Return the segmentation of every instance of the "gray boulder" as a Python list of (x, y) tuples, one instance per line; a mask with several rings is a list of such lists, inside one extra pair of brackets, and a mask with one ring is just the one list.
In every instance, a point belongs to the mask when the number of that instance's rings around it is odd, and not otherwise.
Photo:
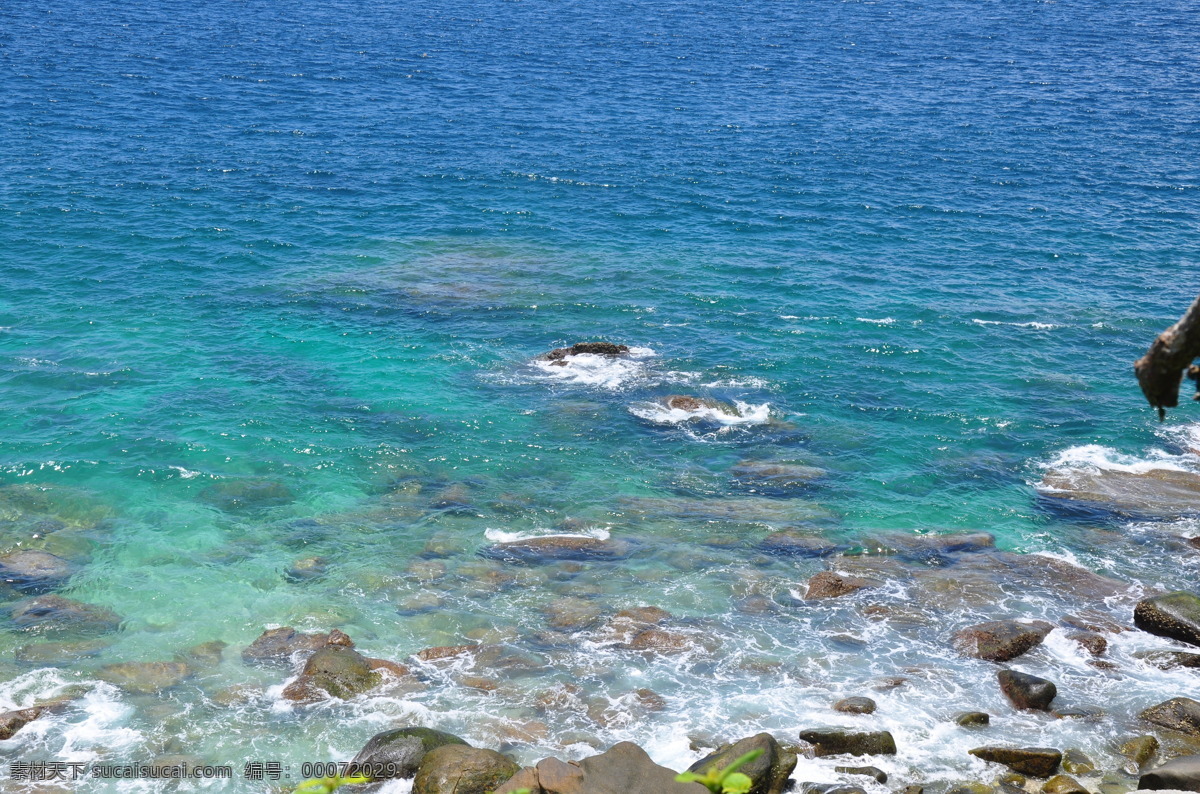
[(416, 774), (412, 790), (413, 794), (490, 794), (501, 784), (512, 778), (520, 769), (519, 765), (497, 752), (458, 744), (446, 744), (429, 751), (422, 760)]
[(1200, 702), (1184, 697), (1177, 697), (1146, 709), (1138, 715), (1140, 719), (1155, 725), (1192, 736), (1200, 736)]
[(1021, 709), (1046, 711), (1057, 694), (1057, 686), (1048, 680), (1035, 676), (1010, 670), (1001, 670), (998, 674), (998, 679), (1002, 692), (1016, 708)]
[(843, 729), (832, 728), (800, 731), (799, 739), (814, 745), (814, 754), (818, 757), (841, 754), (860, 755), (894, 755), (897, 751), (895, 741), (891, 733), (886, 731), (868, 732), (856, 732)]
[(1173, 759), (1147, 772), (1140, 777), (1138, 787), (1143, 790), (1175, 790), (1200, 792), (1200, 755), (1191, 755)]

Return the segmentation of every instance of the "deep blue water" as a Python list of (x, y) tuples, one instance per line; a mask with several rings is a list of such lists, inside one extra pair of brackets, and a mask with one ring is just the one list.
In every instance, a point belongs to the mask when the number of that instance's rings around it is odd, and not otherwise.
[[(1101, 514), (1063, 515), (1032, 487), (1055, 459), (1103, 467), (1162, 459), (1190, 471), (1196, 410), (1184, 405), (1160, 428), (1135, 387), (1130, 364), (1200, 290), (1200, 24), (1190, 3), (1045, 2), (485, 3), (13, 3), (0, 7), (0, 503), (5, 549), (42, 545), (79, 565), (63, 594), (116, 609), (126, 622), (99, 657), (40, 671), (10, 660), (31, 632), (10, 626), (0, 640), (6, 703), (23, 706), (70, 681), (93, 681), (88, 701), (34, 737), (0, 744), (9, 757), (151, 758), (169, 746), (212, 761), (348, 758), (375, 729), (408, 719), (459, 731), (486, 747), (505, 740), (478, 715), (549, 725), (539, 740), (507, 739), (522, 761), (633, 737), (667, 763), (686, 762), (688, 733), (795, 732), (833, 694), (864, 686), (861, 657), (813, 638), (855, 630), (857, 617), (788, 608), (781, 593), (823, 566), (819, 560), (763, 562), (755, 544), (769, 531), (800, 526), (854, 544), (870, 531), (991, 530), (1003, 550), (1055, 553), (1132, 584), (1179, 588), (1194, 580), (1193, 561), (1171, 558), (1170, 537), (1197, 533), (1187, 519), (1163, 532)], [(268, 625), (346, 629), (373, 655), (400, 659), (427, 645), (503, 640), (524, 651), (548, 600), (583, 596), (607, 612), (649, 601), (762, 656), (827, 660), (764, 682), (740, 668), (736, 652), (686, 666), (604, 656), (602, 675), (549, 653), (543, 672), (485, 697), (440, 680), (415, 697), (322, 707), (319, 718), (277, 704), (279, 676), (245, 669), (236, 652)], [(894, 776), (944, 768), (976, 775), (921, 702), (968, 702), (983, 668), (938, 654), (939, 638), (894, 631), (869, 673), (934, 663), (956, 683), (915, 685), (883, 718), (921, 751), (895, 762)], [(487, 532), (543, 533), (580, 518), (644, 545), (630, 562), (559, 574), (524, 571), (519, 595), (480, 596)], [(529, 711), (530, 695), (568, 667), (594, 698), (617, 697), (636, 679), (661, 691), (671, 706), (653, 719), (603, 725)], [(159, 659), (214, 638), (230, 643), (223, 664), (162, 695), (131, 697), (91, 677), (106, 662)], [(605, 380), (540, 369), (530, 360), (553, 347), (599, 338), (654, 351)], [(646, 419), (646, 403), (679, 393), (761, 407), (772, 421), (722, 427)], [(729, 470), (744, 459), (806, 463), (828, 474), (798, 499), (746, 487)], [(432, 537), (459, 543), (436, 609), (413, 616), (403, 603), (426, 586), (405, 573)], [(1108, 684), (1080, 678), (1079, 692), (1139, 707), (1183, 680), (1134, 665)], [(221, 501), (222, 486), (266, 480), (282, 498), (245, 510)], [(732, 605), (751, 581), (785, 607), (775, 616), (740, 617)], [(325, 556), (331, 572), (299, 586), (280, 575), (294, 558)], [(214, 707), (213, 692), (246, 682), (269, 689), (243, 708)], [(1070, 605), (1039, 596), (1005, 608), (1057, 619)], [(1062, 653), (1037, 662), (1064, 676), (1088, 671)], [(686, 694), (717, 680), (719, 697), (700, 708)], [(448, 511), (438, 494), (459, 484), (468, 504)], [(66, 528), (31, 539), (29, 526), (48, 517)], [(1003, 729), (1020, 736), (1052, 725), (1020, 720)], [(969, 623), (974, 607), (931, 619)], [(167, 718), (163, 702), (194, 709)]]

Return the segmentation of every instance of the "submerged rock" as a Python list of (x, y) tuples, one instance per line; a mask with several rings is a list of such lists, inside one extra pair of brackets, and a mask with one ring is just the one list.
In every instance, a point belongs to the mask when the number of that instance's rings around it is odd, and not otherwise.
[(395, 765), (395, 778), (410, 778), (414, 776), (426, 755), (439, 747), (451, 745), (467, 746), (466, 742), (457, 736), (433, 729), (420, 727), (406, 727), (381, 732), (372, 736), (355, 757), (350, 764)]
[(1200, 791), (1200, 755), (1191, 755), (1177, 758), (1167, 762), (1147, 772), (1140, 777), (1138, 787), (1143, 790), (1165, 790)]
[(748, 794), (780, 794), (785, 788), (789, 778), (797, 763), (797, 755), (783, 749), (769, 733), (761, 733), (722, 747), (691, 765), (687, 771), (702, 774), (710, 768), (723, 769), (742, 756), (753, 751), (762, 751), (760, 756), (737, 770), (751, 778), (752, 784)]
[(1090, 774), (1096, 771), (1096, 766), (1094, 761), (1082, 751), (1077, 749), (1068, 749), (1064, 751), (1061, 765), (1064, 770), (1071, 774), (1080, 774), (1085, 775)]
[(327, 645), (314, 652), (308, 659), (300, 676), (285, 688), (282, 694), (283, 699), (301, 703), (313, 703), (329, 696), (347, 700), (372, 689), (380, 684), (383, 679), (369, 660), (351, 648), (339, 645)]
[(1059, 774), (1052, 777), (1042, 786), (1041, 791), (1045, 794), (1092, 794), (1084, 787), (1076, 780), (1068, 775)]
[(856, 775), (871, 777), (878, 783), (882, 784), (886, 783), (888, 779), (888, 775), (877, 767), (871, 766), (835, 766), (834, 771), (841, 774)]
[(291, 490), (282, 482), (266, 479), (253, 479), (225, 480), (213, 484), (200, 493), (200, 500), (223, 511), (233, 513), (251, 513), (265, 510), (292, 502), (295, 497)]
[(112, 610), (66, 598), (55, 594), (47, 594), (17, 602), (11, 609), (11, 618), (16, 627), (82, 633), (103, 633), (116, 630), (122, 621)]
[(697, 783), (681, 783), (675, 780), (676, 773), (654, 763), (640, 747), (629, 742), (621, 742), (602, 754), (574, 762), (566, 763), (554, 758), (543, 759), (536, 766), (523, 769), (505, 784), (495, 790), (495, 794), (511, 794), (524, 788), (538, 794), (707, 794), (707, 789)]
[(1159, 750), (1159, 742), (1157, 738), (1151, 735), (1143, 735), (1127, 740), (1119, 746), (1118, 752), (1132, 761), (1136, 768), (1140, 769), (1153, 760)]
[(856, 732), (832, 727), (831, 729), (813, 729), (800, 731), (799, 739), (814, 745), (814, 754), (818, 757), (840, 754), (861, 755), (894, 755), (897, 751), (895, 742), (891, 733), (886, 731), (868, 732)]
[(181, 662), (127, 662), (103, 666), (97, 673), (97, 677), (130, 692), (140, 694), (153, 694), (179, 685), (193, 675), (193, 671), (188, 665)]
[(1022, 709), (1046, 711), (1057, 694), (1057, 686), (1048, 680), (1035, 676), (1011, 670), (1000, 670), (998, 676), (1001, 691), (1016, 708)]
[(1136, 652), (1132, 655), (1150, 665), (1162, 670), (1167, 670), (1179, 668), (1200, 669), (1200, 654), (1169, 650), (1148, 651)]
[(783, 530), (767, 535), (758, 545), (759, 550), (768, 554), (780, 556), (811, 557), (824, 557), (833, 555), (848, 548), (845, 544), (839, 544), (795, 530)]
[(68, 706), (71, 700), (68, 696), (26, 708), (0, 713), (0, 741), (11, 739), (15, 734), (28, 724), (46, 715), (58, 713)]
[(623, 559), (632, 552), (632, 547), (627, 541), (581, 536), (562, 535), (531, 538), (494, 544), (481, 550), (480, 555), (490, 559), (516, 563), (540, 564), (553, 561), (571, 560), (578, 561)]
[(1058, 750), (1050, 748), (1012, 748), (987, 746), (970, 750), (969, 753), (986, 761), (1002, 764), (1016, 772), (1037, 777), (1049, 777), (1057, 771), (1062, 759), (1062, 753)]
[(19, 590), (30, 593), (41, 593), (58, 588), (65, 584), (72, 574), (71, 565), (64, 559), (54, 554), (37, 550), (22, 550), (0, 556), (0, 579), (10, 584)]
[(330, 634), (305, 634), (297, 632), (294, 628), (286, 626), (264, 631), (253, 643), (242, 651), (242, 658), (245, 664), (261, 666), (290, 667), (295, 654), (313, 652), (327, 644)]
[(1135, 606), (1134, 621), (1137, 628), (1159, 636), (1163, 636), (1193, 645), (1200, 645), (1200, 596), (1190, 592), (1182, 591), (1144, 599)]
[(783, 462), (744, 460), (732, 467), (729, 472), (736, 480), (744, 484), (772, 491), (789, 491), (806, 489), (815, 481), (825, 476), (826, 472), (822, 469), (799, 464)]
[(942, 534), (915, 534), (899, 532), (885, 532), (871, 539), (863, 541), (862, 545), (872, 553), (890, 554), (914, 561), (924, 562), (945, 563), (954, 555), (995, 549), (995, 539), (991, 533), (979, 531)]
[(1067, 635), (1067, 639), (1072, 640), (1093, 656), (1100, 656), (1104, 654), (1108, 647), (1108, 641), (1102, 636), (1098, 634), (1089, 632), (1076, 632)]
[(1191, 736), (1200, 736), (1200, 702), (1186, 697), (1177, 697), (1146, 709), (1138, 715), (1140, 719), (1146, 722)]
[(474, 748), (463, 744), (447, 744), (429, 751), (422, 760), (414, 780), (412, 794), (490, 794), (501, 784), (512, 778), (521, 768), (510, 759), (492, 750)]
[(637, 633), (626, 646), (630, 650), (666, 654), (684, 653), (695, 650), (700, 647), (691, 637), (677, 632), (673, 632), (660, 629), (647, 629)]
[(37, 643), (18, 647), (14, 653), (16, 661), (23, 664), (43, 666), (50, 665), (68, 665), (92, 657), (97, 656), (112, 644), (112, 640), (100, 639), (91, 640)]
[(1004, 662), (1020, 656), (1041, 643), (1054, 627), (1050, 624), (1040, 621), (1025, 623), (1012, 620), (1000, 620), (987, 622), (968, 627), (955, 633), (953, 640), (954, 647), (961, 654), (995, 662)]
[(1126, 515), (1172, 518), (1200, 513), (1200, 475), (1173, 469), (1154, 469), (1143, 472), (1130, 472), (1111, 469), (1064, 469), (1048, 470), (1039, 485), (1041, 494), (1052, 499), (1082, 502)]
[(329, 560), (324, 557), (316, 556), (295, 560), (285, 572), (285, 578), (294, 583), (299, 583), (317, 579), (325, 575), (329, 568)]
[(570, 356), (583, 355), (595, 355), (613, 358), (628, 354), (630, 350), (629, 346), (622, 344), (616, 344), (605, 342), (590, 342), (586, 343), (577, 343), (567, 348), (558, 348), (546, 353), (542, 358), (551, 361), (561, 361)]
[(830, 571), (824, 571), (816, 574), (809, 580), (805, 597), (806, 600), (813, 600), (839, 597), (879, 585), (878, 581), (848, 575), (844, 576)]

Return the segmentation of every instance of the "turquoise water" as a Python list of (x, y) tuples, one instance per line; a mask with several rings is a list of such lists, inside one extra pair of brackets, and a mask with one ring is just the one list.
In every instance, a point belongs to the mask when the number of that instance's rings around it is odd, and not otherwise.
[[(9, 625), (0, 636), (6, 705), (25, 705), (76, 682), (90, 693), (67, 712), (0, 744), (9, 759), (148, 759), (185, 753), (212, 762), (346, 760), (381, 727), (412, 719), (533, 760), (553, 751), (576, 758), (624, 737), (643, 742), (661, 763), (690, 763), (689, 741), (834, 722), (827, 703), (903, 672), (911, 684), (880, 696), (880, 720), (911, 750), (888, 767), (894, 776), (981, 776), (929, 703), (1005, 709), (986, 681), (992, 670), (949, 653), (943, 628), (1014, 613), (1055, 619), (1082, 605), (1062, 591), (1017, 592), (1005, 603), (928, 603), (896, 589), (912, 620), (870, 620), (856, 606), (800, 607), (787, 594), (825, 562), (764, 557), (757, 545), (769, 531), (795, 527), (858, 547), (880, 531), (988, 530), (1004, 551), (1056, 553), (1138, 588), (1187, 586), (1196, 569), (1171, 538), (1197, 532), (1187, 518), (1164, 528), (1097, 513), (1065, 515), (1033, 488), (1046, 464), (1067, 458), (1100, 467), (1162, 458), (1189, 471), (1196, 410), (1184, 405), (1160, 427), (1138, 393), (1130, 364), (1199, 291), (1197, 25), (1186, 3), (932, 3), (561, 5), (488, 1), (482, 4), (75, 4), (0, 8), (0, 145), (0, 515), (6, 549), (44, 546), (77, 566), (63, 595), (113, 609), (124, 621), (97, 657), (42, 668), (13, 660), (39, 633)], [(244, 667), (237, 652), (269, 625), (349, 632), (367, 655), (401, 660), (427, 646), (499, 640), (529, 663), (488, 694), (434, 670), (422, 691), (294, 710), (277, 699), (285, 673)], [(1121, 714), (1180, 693), (1188, 678), (1125, 663), (1128, 637), (1120, 672), (1102, 676), (1058, 640), (1026, 669), (1051, 671), (1074, 702), (1109, 704), (1100, 728), (1012, 716), (994, 735), (1076, 742), (1097, 753), (1128, 728)], [(563, 648), (536, 643), (550, 601), (581, 597), (605, 614), (647, 602), (671, 611), (680, 630), (722, 638), (720, 650), (678, 661), (619, 652), (584, 630)], [(637, 543), (630, 559), (584, 565), (509, 566), (475, 555), (496, 539), (580, 528)], [(210, 639), (228, 643), (224, 662), (161, 694), (132, 696), (94, 678), (104, 663), (161, 660)], [(658, 421), (646, 404), (678, 393), (754, 406), (770, 420), (731, 425)], [(555, 347), (599, 338), (647, 349), (598, 373), (538, 367), (535, 357)], [(740, 460), (788, 461), (821, 468), (827, 476), (799, 493), (763, 492), (729, 474)], [(587, 710), (648, 685), (669, 704), (650, 716), (597, 719)], [(565, 679), (583, 681), (582, 708), (537, 712), (534, 695)], [(325, 557), (325, 576), (295, 583), (283, 574), (296, 559)], [(442, 577), (424, 570), (429, 542), (450, 550)], [(249, 701), (225, 707), (215, 693), (245, 684)], [(739, 612), (739, 598), (769, 596), (771, 612)], [(259, 499), (231, 500), (248, 483)], [(811, 780), (833, 767), (808, 761)]]

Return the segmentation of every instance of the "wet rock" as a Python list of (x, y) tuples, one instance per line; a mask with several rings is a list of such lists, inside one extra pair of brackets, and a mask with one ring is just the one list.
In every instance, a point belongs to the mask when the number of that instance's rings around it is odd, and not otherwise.
[(347, 700), (372, 689), (382, 682), (380, 673), (373, 669), (369, 660), (350, 648), (337, 645), (327, 645), (314, 652), (308, 659), (300, 676), (285, 688), (282, 694), (284, 699), (300, 703), (312, 703), (329, 696)]
[(1004, 662), (1020, 656), (1041, 643), (1054, 627), (1049, 624), (1041, 621), (1026, 623), (1011, 620), (987, 622), (968, 627), (955, 633), (953, 640), (953, 644), (957, 651), (964, 655), (996, 662)]
[(1150, 665), (1162, 670), (1167, 670), (1179, 668), (1200, 669), (1200, 654), (1179, 651), (1163, 650), (1137, 652), (1132, 655)]
[(294, 500), (294, 495), (286, 485), (277, 480), (255, 479), (227, 480), (215, 483), (200, 493), (200, 500), (225, 512), (238, 514), (253, 513), (288, 504)]
[(427, 754), (440, 747), (450, 745), (467, 746), (466, 742), (460, 738), (448, 733), (428, 728), (416, 727), (406, 727), (381, 732), (371, 737), (354, 758), (351, 764), (394, 765), (397, 778), (411, 778), (416, 774), (422, 761)]
[(759, 550), (769, 555), (813, 558), (830, 556), (846, 549), (846, 545), (833, 543), (822, 538), (808, 535), (796, 530), (783, 530), (767, 535), (758, 545)]
[(431, 503), (431, 507), (438, 510), (454, 511), (469, 510), (472, 505), (470, 489), (465, 483), (455, 483), (443, 489), (433, 496)]
[(1143, 774), (1139, 779), (1138, 787), (1142, 790), (1165, 790), (1200, 791), (1200, 755), (1192, 755), (1173, 759)]
[(1200, 736), (1200, 702), (1184, 697), (1177, 697), (1146, 709), (1138, 715), (1140, 719), (1146, 722), (1191, 736)]
[(1119, 745), (1118, 752), (1131, 760), (1136, 768), (1140, 769), (1155, 758), (1159, 748), (1159, 742), (1157, 738), (1151, 735), (1143, 735), (1132, 738)]
[(689, 637), (680, 633), (657, 629), (646, 629), (636, 634), (626, 647), (630, 650), (666, 654), (682, 653), (694, 650), (699, 646)]
[(176, 654), (176, 661), (195, 667), (215, 667), (221, 663), (223, 656), (223, 652), (227, 645), (224, 641), (216, 640), (196, 645)]
[(458, 744), (447, 744), (429, 751), (421, 762), (414, 781), (412, 794), (490, 794), (501, 784), (512, 778), (521, 769), (516, 763), (495, 751)]
[(908, 785), (896, 792), (896, 794), (924, 794), (924, 787), (920, 785)]
[(675, 780), (675, 772), (655, 764), (641, 748), (629, 742), (621, 742), (602, 754), (585, 759), (577, 763), (568, 763), (552, 758), (541, 760), (535, 767), (527, 768), (496, 790), (495, 794), (509, 794), (526, 787), (536, 794), (706, 794), (707, 789), (696, 783), (680, 783)]
[(11, 609), (11, 619), (18, 628), (34, 628), (92, 634), (105, 633), (119, 628), (121, 620), (115, 613), (106, 608), (84, 603), (53, 594), (47, 594), (17, 602)]
[(609, 621), (614, 625), (627, 625), (635, 627), (647, 627), (661, 625), (672, 618), (671, 613), (658, 607), (652, 606), (644, 606), (621, 610)]
[(1114, 620), (1110, 615), (1094, 610), (1083, 610), (1063, 617), (1061, 621), (1062, 625), (1072, 628), (1090, 632), (1121, 633), (1130, 629)]
[(1071, 776), (1059, 774), (1052, 777), (1041, 787), (1041, 791), (1045, 794), (1090, 794), (1090, 792)]
[(1048, 471), (1039, 485), (1041, 495), (1053, 500), (1067, 500), (1086, 503), (1125, 515), (1171, 518), (1194, 514), (1200, 510), (1200, 476), (1185, 471), (1158, 469), (1138, 473), (1115, 470), (1058, 469)]
[(1097, 787), (1100, 794), (1126, 794), (1138, 788), (1136, 779), (1124, 774), (1111, 772), (1104, 775), (1101, 779)]
[(1136, 627), (1144, 631), (1194, 645), (1200, 645), (1200, 596), (1190, 592), (1176, 592), (1144, 599), (1135, 606), (1134, 620)]
[(1095, 772), (1096, 768), (1094, 761), (1087, 755), (1080, 750), (1076, 749), (1066, 749), (1061, 763), (1063, 770), (1070, 774), (1077, 775), (1081, 774), (1086, 775)]
[(112, 644), (110, 640), (95, 639), (93, 640), (36, 643), (19, 647), (14, 653), (15, 661), (25, 664), (43, 666), (67, 665), (96, 656)]
[(872, 778), (878, 783), (882, 784), (886, 783), (888, 779), (888, 775), (877, 767), (871, 766), (835, 766), (834, 771), (843, 774), (868, 776)]
[(1098, 634), (1089, 632), (1075, 632), (1067, 635), (1067, 639), (1074, 641), (1082, 648), (1093, 656), (1101, 656), (1106, 652), (1108, 645), (1107, 639)]
[(0, 713), (0, 741), (11, 739), (15, 734), (28, 724), (46, 715), (58, 713), (70, 704), (70, 698), (61, 698), (52, 701), (27, 708)]
[(107, 665), (99, 669), (96, 674), (98, 678), (113, 684), (129, 692), (140, 694), (152, 694), (180, 685), (194, 673), (188, 665), (181, 662), (127, 662)]
[(863, 546), (873, 553), (893, 554), (909, 560), (924, 562), (946, 563), (954, 555), (995, 549), (995, 540), (992, 534), (985, 532), (975, 532), (940, 534), (916, 534), (896, 532), (886, 532), (863, 542)]
[(998, 674), (998, 680), (1003, 693), (1016, 708), (1046, 711), (1057, 694), (1057, 688), (1052, 682), (1039, 677), (1011, 670), (1001, 670)]
[(301, 653), (311, 653), (324, 646), (330, 635), (317, 633), (307, 634), (297, 632), (294, 628), (285, 626), (280, 628), (266, 630), (249, 646), (242, 651), (243, 662), (249, 665), (282, 667), (286, 668), (291, 666), (294, 655)]
[(954, 720), (957, 724), (964, 727), (973, 728), (986, 726), (990, 724), (990, 714), (983, 712), (973, 711), (975, 712), (963, 712), (955, 715)]
[(833, 709), (838, 712), (853, 714), (861, 714), (865, 715), (874, 713), (877, 707), (876, 702), (870, 698), (864, 697), (850, 697), (839, 701), (834, 704)]
[(476, 644), (468, 644), (453, 646), (441, 646), (424, 649), (413, 656), (418, 660), (424, 662), (435, 662), (446, 659), (451, 659), (478, 652), (483, 646)]
[(722, 747), (691, 765), (687, 771), (702, 774), (709, 768), (723, 769), (742, 756), (753, 751), (762, 751), (760, 756), (739, 768), (739, 771), (751, 778), (753, 782), (748, 794), (781, 794), (797, 762), (797, 756), (783, 749), (769, 733), (761, 733)]
[(816, 574), (808, 582), (805, 600), (812, 600), (839, 597), (850, 594), (862, 589), (878, 586), (879, 582), (849, 575), (845, 576), (829, 571), (824, 571)]
[(561, 361), (570, 356), (583, 355), (595, 355), (613, 358), (628, 354), (631, 350), (627, 345), (604, 342), (576, 343), (568, 348), (557, 348), (543, 355), (543, 359), (551, 361)]
[(626, 497), (619, 500), (621, 505), (635, 515), (649, 518), (731, 522), (744, 524), (791, 525), (831, 518), (833, 513), (821, 506), (801, 499), (780, 499), (764, 497), (750, 497), (737, 499), (723, 498), (682, 498)]
[(954, 785), (946, 789), (945, 794), (994, 794), (992, 787), (982, 783), (976, 782), (962, 782)]
[(840, 754), (861, 755), (896, 755), (896, 745), (892, 734), (886, 731), (868, 732), (856, 732), (835, 728), (830, 729), (813, 729), (801, 731), (799, 739), (814, 745), (814, 754), (818, 757)]
[(626, 558), (632, 551), (631, 545), (625, 541), (579, 536), (544, 536), (494, 544), (481, 550), (480, 555), (488, 558), (512, 563), (543, 564), (547, 562), (567, 560), (576, 561), (605, 560), (616, 560)]
[(285, 572), (285, 578), (294, 583), (299, 583), (317, 579), (325, 575), (329, 568), (329, 561), (324, 557), (316, 556), (295, 560)]
[(1088, 722), (1098, 722), (1102, 720), (1105, 715), (1104, 711), (1097, 707), (1085, 705), (1054, 709), (1049, 713), (1057, 719), (1078, 719)]
[(599, 622), (602, 614), (601, 608), (595, 601), (574, 597), (567, 597), (557, 599), (544, 607), (541, 612), (546, 616), (547, 624), (551, 629), (566, 631), (579, 631), (590, 627)]
[(0, 556), (0, 580), (7, 582), (19, 590), (29, 593), (43, 593), (63, 586), (72, 574), (71, 565), (64, 559), (48, 552), (36, 550), (23, 550)]
[(986, 761), (999, 763), (1021, 774), (1046, 778), (1055, 774), (1062, 760), (1062, 752), (1051, 748), (1011, 748), (988, 746), (972, 749), (969, 753)]

